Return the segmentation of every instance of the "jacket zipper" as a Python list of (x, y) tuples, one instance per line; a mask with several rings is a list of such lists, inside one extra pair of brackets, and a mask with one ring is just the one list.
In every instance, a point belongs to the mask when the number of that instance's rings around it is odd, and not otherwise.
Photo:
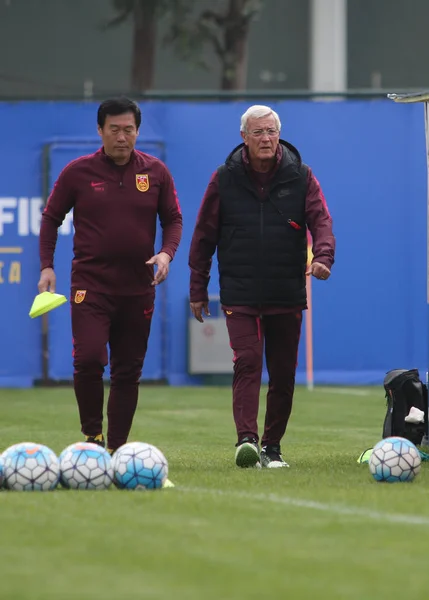
[[(259, 292), (258, 290), (259, 307), (263, 306), (262, 305), (262, 301), (263, 293), (262, 286), (263, 276), (262, 276), (264, 264), (263, 253), (264, 255), (264, 201), (260, 199), (260, 242), (259, 265), (258, 275), (259, 283)], [(264, 191), (264, 188), (261, 188), (262, 192)]]
[(301, 230), (302, 226), (290, 218), (287, 218), (277, 205), (272, 199), (270, 195), (268, 195), (268, 199), (271, 203), (278, 213), (287, 224), (297, 231)]

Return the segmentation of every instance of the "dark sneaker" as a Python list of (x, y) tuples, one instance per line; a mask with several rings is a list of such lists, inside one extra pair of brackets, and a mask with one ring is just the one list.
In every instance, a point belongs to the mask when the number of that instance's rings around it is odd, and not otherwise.
[(289, 467), (289, 464), (282, 458), (280, 445), (267, 445), (262, 447), (260, 458), (261, 462), (261, 466), (265, 468), (276, 468)]
[(105, 442), (103, 434), (100, 434), (96, 436), (85, 436), (85, 441), (89, 443), (93, 443), (105, 448)]
[(256, 439), (251, 437), (246, 437), (236, 444), (237, 448), (235, 455), (235, 459), (236, 465), (243, 468), (256, 467), (260, 467), (260, 463), (259, 448), (258, 443)]

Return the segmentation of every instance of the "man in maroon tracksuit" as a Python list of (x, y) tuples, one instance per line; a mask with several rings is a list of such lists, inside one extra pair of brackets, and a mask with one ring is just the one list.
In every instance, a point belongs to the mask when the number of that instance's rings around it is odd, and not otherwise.
[[(81, 429), (87, 440), (105, 446), (103, 431), (104, 390), (102, 377), (107, 361), (107, 343), (110, 348), (111, 387), (107, 408), (108, 423), (107, 446), (111, 453), (127, 441), (138, 401), (138, 387), (148, 342), (154, 305), (155, 287), (165, 279), (182, 236), (182, 217), (172, 177), (164, 163), (152, 156), (134, 149), (141, 122), (140, 107), (126, 97), (105, 101), (99, 106), (97, 120), (103, 147), (95, 153), (72, 161), (60, 173), (43, 213), (40, 234), (41, 277), (38, 286), (40, 291), (55, 291), (54, 255), (58, 228), (72, 208), (75, 229), (71, 281), (71, 310), (73, 341), (74, 387), (80, 415)], [(163, 228), (162, 247), (157, 254), (154, 249), (157, 215)]]
[[(221, 302), (226, 318), (234, 364), (233, 387), (233, 412), (238, 438), (235, 460), (239, 467), (261, 466), (271, 468), (288, 466), (281, 453), (280, 442), (285, 433), (292, 407), (298, 349), (303, 311), (306, 307), (306, 274), (327, 280), (334, 260), (335, 244), (331, 218), (320, 185), (309, 167), (302, 162), (298, 150), (280, 138), (280, 121), (276, 112), (265, 106), (252, 106), (241, 117), (241, 133), (244, 143), (236, 147), (212, 176), (201, 205), (192, 239), (189, 257), (191, 310), (198, 321), (203, 322), (203, 312), (208, 315), (208, 299), (207, 290), (212, 257), (217, 248)], [(257, 421), (263, 359), (264, 342), (269, 381), (265, 422), (260, 451)], [(313, 261), (307, 272), (307, 226), (313, 238)]]

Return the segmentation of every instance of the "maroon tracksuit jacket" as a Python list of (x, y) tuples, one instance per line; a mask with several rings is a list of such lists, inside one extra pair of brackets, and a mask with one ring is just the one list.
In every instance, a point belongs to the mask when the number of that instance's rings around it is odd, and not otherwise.
[(156, 158), (138, 151), (133, 151), (130, 162), (119, 168), (102, 150), (71, 162), (62, 172), (56, 183), (43, 213), (40, 234), (40, 250), (41, 268), (53, 267), (57, 230), (68, 212), (72, 209), (75, 229), (72, 271), (72, 287), (104, 294), (133, 295), (152, 293), (153, 267), (144, 263), (154, 255), (157, 211), (163, 230), (162, 251), (167, 253), (173, 258), (181, 238), (182, 228), (182, 217), (172, 177), (163, 163)]
[[(191, 244), (189, 256), (189, 265), (191, 270), (190, 283), (190, 302), (207, 301), (208, 297), (207, 289), (212, 257), (216, 249), (218, 237), (220, 200), (219, 195), (217, 172), (214, 172), (209, 183), (201, 204)], [(313, 246), (313, 262), (322, 263), (330, 269), (334, 263), (335, 241), (332, 231), (332, 221), (323, 192), (318, 181), (312, 171), (308, 168), (308, 180), (306, 202), (306, 222), (312, 236)], [(276, 166), (270, 173), (259, 173), (251, 170), (246, 151), (241, 154), (250, 176), (262, 194), (261, 190), (273, 176), (281, 158), (281, 147), (279, 146)], [(249, 307), (236, 307), (223, 308), (253, 314), (277, 314), (297, 310), (290, 307), (264, 307), (260, 309)], [(301, 309), (306, 307), (295, 307)]]

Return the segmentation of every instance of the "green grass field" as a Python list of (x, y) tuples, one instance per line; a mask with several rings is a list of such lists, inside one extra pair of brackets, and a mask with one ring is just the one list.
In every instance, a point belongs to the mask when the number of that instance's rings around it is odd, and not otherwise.
[[(96, 600), (161, 599), (200, 600), (342, 599), (365, 600), (395, 599), (420, 600), (428, 593), (429, 575), (426, 540), (429, 533), (429, 463), (423, 463), (423, 470), (412, 484), (376, 484), (366, 466), (355, 463), (359, 453), (379, 440), (385, 409), (383, 389), (308, 392), (298, 387), (289, 430), (283, 442), (283, 453), (292, 468), (275, 470), (240, 470), (234, 464), (235, 440), (229, 388), (195, 388), (141, 387), (138, 411), (130, 438), (159, 445), (167, 457), (175, 489), (150, 492), (105, 491), (95, 492), (59, 490), (47, 493), (0, 492), (0, 598), (7, 600), (59, 600), (90, 598)], [(1, 424), (1, 449), (19, 441), (34, 441), (50, 445), (58, 454), (66, 445), (81, 439), (72, 389), (0, 390)]]

